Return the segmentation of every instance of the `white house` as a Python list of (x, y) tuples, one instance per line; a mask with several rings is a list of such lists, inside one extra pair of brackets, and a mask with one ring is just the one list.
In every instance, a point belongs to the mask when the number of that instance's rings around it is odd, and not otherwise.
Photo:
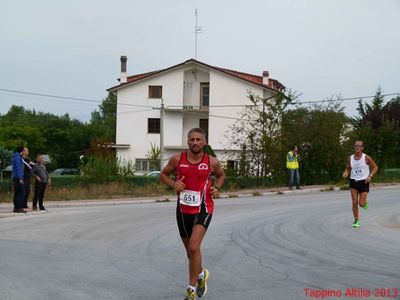
[(187, 148), (187, 132), (194, 127), (200, 127), (208, 131), (208, 142), (222, 162), (227, 162), (230, 158), (229, 152), (238, 149), (230, 149), (226, 134), (230, 126), (236, 121), (243, 106), (251, 104), (248, 98), (249, 91), (264, 97), (271, 97), (286, 89), (279, 81), (269, 78), (269, 73), (265, 70), (261, 76), (249, 74), (214, 66), (192, 59), (167, 68), (127, 77), (126, 70), (127, 57), (121, 56), (121, 76), (119, 84), (106, 90), (117, 95), (117, 111), (116, 142), (117, 154), (121, 159), (135, 162), (136, 171), (145, 173), (151, 170), (147, 158), (151, 144), (161, 147), (163, 166), (172, 155)]

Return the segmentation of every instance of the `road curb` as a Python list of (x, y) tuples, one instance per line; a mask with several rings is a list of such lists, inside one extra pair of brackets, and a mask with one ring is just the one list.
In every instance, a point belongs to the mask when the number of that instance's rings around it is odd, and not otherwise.
[[(97, 200), (81, 200), (59, 201), (48, 201), (45, 206), (50, 209), (55, 208), (73, 207), (104, 206), (126, 205), (137, 204), (141, 204), (169, 202), (176, 202), (176, 195), (163, 195), (165, 196), (149, 197), (126, 198)], [(269, 191), (265, 191), (255, 190), (251, 192), (225, 192), (220, 194), (220, 199), (227, 199), (247, 197), (267, 196), (283, 194), (296, 194), (335, 191), (340, 191), (340, 187), (329, 186), (321, 186), (306, 188), (306, 187), (299, 190), (291, 190), (280, 188)], [(48, 213), (50, 212), (36, 211), (28, 212), (24, 214), (12, 212), (12, 203), (0, 203), (0, 219), (3, 218), (13, 217), (30, 216), (38, 214)], [(399, 185), (390, 185), (388, 186), (375, 186), (370, 189), (379, 189), (383, 188), (386, 189), (399, 187)]]

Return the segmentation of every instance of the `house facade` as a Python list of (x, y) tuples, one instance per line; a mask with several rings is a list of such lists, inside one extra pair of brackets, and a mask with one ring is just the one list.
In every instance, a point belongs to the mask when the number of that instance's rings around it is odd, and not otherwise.
[(269, 73), (265, 71), (259, 76), (213, 66), (193, 59), (164, 69), (127, 77), (126, 70), (127, 57), (121, 56), (121, 76), (119, 84), (106, 90), (117, 96), (116, 150), (118, 155), (122, 160), (134, 162), (137, 173), (146, 173), (154, 170), (147, 158), (152, 147), (160, 147), (163, 166), (172, 155), (187, 148), (187, 132), (194, 127), (204, 128), (208, 134), (208, 141), (221, 162), (232, 164), (232, 153), (238, 150), (230, 146), (229, 135), (230, 126), (237, 121), (244, 106), (252, 104), (248, 98), (249, 92), (265, 97), (273, 97), (286, 88), (278, 81), (269, 77)]

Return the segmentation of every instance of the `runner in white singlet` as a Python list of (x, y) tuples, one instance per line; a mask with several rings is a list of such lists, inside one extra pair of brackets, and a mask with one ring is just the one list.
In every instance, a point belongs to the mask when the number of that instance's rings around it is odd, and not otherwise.
[(350, 186), (352, 202), (352, 209), (354, 217), (354, 222), (352, 226), (356, 228), (360, 227), (359, 214), (358, 206), (368, 209), (367, 194), (369, 191), (369, 185), (374, 175), (378, 172), (378, 167), (372, 158), (364, 153), (363, 152), (363, 141), (356, 141), (354, 147), (354, 155), (349, 156), (346, 167), (345, 171), (343, 173), (343, 178), (347, 178), (350, 173)]

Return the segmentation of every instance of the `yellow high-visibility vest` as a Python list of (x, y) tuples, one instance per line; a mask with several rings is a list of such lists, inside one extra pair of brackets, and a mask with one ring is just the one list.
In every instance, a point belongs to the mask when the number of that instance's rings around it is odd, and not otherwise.
[(288, 169), (298, 169), (299, 167), (298, 159), (298, 155), (294, 155), (293, 151), (289, 151), (287, 155), (287, 159), (286, 166)]

